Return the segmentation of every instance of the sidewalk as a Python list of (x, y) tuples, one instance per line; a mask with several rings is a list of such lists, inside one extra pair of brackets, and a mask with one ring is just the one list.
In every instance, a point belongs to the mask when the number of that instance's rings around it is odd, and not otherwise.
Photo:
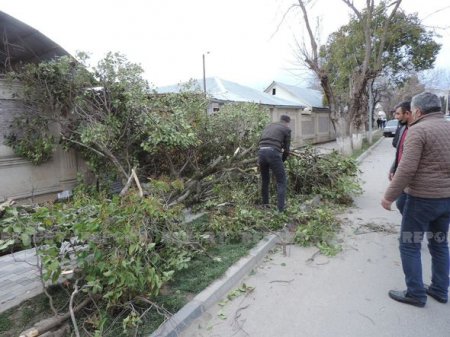
[[(288, 256), (284, 256), (279, 249), (267, 255), (262, 263), (237, 284), (236, 289), (243, 283), (255, 290), (232, 300), (213, 305), (178, 336), (185, 337), (213, 336), (218, 337), (295, 337), (299, 336), (316, 337), (395, 337), (399, 336), (418, 337), (447, 337), (450, 330), (450, 304), (439, 304), (430, 297), (425, 308), (418, 308), (395, 302), (388, 297), (387, 292), (391, 289), (401, 290), (405, 288), (397, 240), (401, 214), (397, 210), (390, 212), (383, 210), (380, 205), (382, 195), (388, 183), (387, 175), (394, 153), (390, 138), (383, 138), (365, 157), (361, 165), (364, 194), (356, 199), (355, 206), (342, 216), (344, 224), (340, 239), (344, 251), (331, 258), (316, 254), (318, 249), (289, 246)], [(430, 282), (430, 257), (425, 244), (422, 244), (424, 281)]]
[(37, 262), (34, 248), (13, 254), (0, 257), (0, 313), (19, 304), (25, 300), (33, 297), (43, 292), (43, 290), (41, 282), (39, 278), (39, 273), (36, 266)]

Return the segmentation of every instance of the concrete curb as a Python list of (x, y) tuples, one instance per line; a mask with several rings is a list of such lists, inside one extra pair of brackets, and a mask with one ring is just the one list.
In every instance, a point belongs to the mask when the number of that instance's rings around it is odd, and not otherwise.
[(378, 146), (382, 141), (384, 138), (384, 136), (381, 136), (379, 140), (373, 144), (364, 152), (358, 157), (356, 159), (357, 162), (360, 163)]
[(226, 295), (233, 287), (260, 262), (270, 249), (274, 247), (278, 241), (277, 235), (269, 235), (263, 239), (253, 248), (252, 248), (247, 256), (242, 258), (228, 269), (222, 278), (215, 281), (188, 303), (148, 337), (175, 337), (204, 312)]

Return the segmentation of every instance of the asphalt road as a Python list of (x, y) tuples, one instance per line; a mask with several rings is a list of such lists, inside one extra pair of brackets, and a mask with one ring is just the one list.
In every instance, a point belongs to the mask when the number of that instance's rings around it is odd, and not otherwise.
[[(425, 308), (419, 308), (399, 303), (390, 299), (387, 294), (390, 289), (403, 290), (405, 286), (398, 249), (397, 239), (400, 221), (399, 211), (385, 211), (380, 205), (381, 197), (388, 183), (387, 173), (394, 155), (394, 150), (391, 145), (392, 138), (385, 138), (375, 147), (361, 163), (361, 178), (364, 182), (364, 194), (356, 199), (355, 206), (342, 215), (343, 229), (339, 237), (344, 251), (331, 258), (317, 254), (317, 249), (288, 246), (287, 256), (283, 255), (280, 248), (267, 255), (262, 263), (240, 282), (254, 288), (230, 300), (224, 300), (207, 311), (180, 335), (184, 337), (212, 336), (217, 337), (295, 337), (299, 336), (314, 337), (397, 337), (401, 336), (416, 337), (450, 337), (450, 304), (441, 304), (429, 297)], [(425, 283), (430, 281), (430, 258), (426, 244), (422, 245), (422, 257)]]

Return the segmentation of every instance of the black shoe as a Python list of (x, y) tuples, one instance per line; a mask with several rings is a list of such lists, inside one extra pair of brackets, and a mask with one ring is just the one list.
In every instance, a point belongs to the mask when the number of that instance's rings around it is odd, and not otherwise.
[(398, 291), (390, 290), (389, 293), (389, 297), (399, 302), (412, 305), (418, 307), (424, 307), (425, 303), (415, 298), (407, 296), (407, 291)]
[(441, 303), (447, 303), (448, 300), (445, 298), (435, 293), (435, 291), (431, 290), (429, 287), (429, 285), (424, 285), (427, 295), (428, 295), (433, 298), (437, 301)]

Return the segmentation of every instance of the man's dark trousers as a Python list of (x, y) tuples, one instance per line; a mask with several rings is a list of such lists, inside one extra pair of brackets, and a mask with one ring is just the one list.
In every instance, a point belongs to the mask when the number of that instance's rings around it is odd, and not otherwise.
[(407, 289), (408, 295), (426, 303), (427, 298), (422, 278), (422, 274), (421, 255), (420, 251), (423, 238), (428, 238), (428, 246), (432, 259), (432, 276), (430, 289), (441, 297), (446, 299), (448, 298), (449, 276), (449, 258), (448, 235), (450, 216), (450, 198), (435, 199), (415, 197), (405, 193), (405, 200), (402, 212), (403, 214), (401, 227), (400, 244), (400, 252)]
[(397, 198), (396, 202), (396, 206), (400, 213), (401, 214), (403, 215), (403, 211), (406, 200), (406, 196), (407, 196), (405, 192), (401, 192), (403, 193)]
[(282, 159), (282, 153), (273, 148), (264, 148), (260, 149), (258, 155), (262, 181), (262, 200), (265, 205), (269, 204), (269, 193), (270, 173), (271, 169), (276, 178), (277, 185), (277, 206), (279, 211), (283, 211), (285, 206), (286, 188), (286, 176), (284, 166)]

